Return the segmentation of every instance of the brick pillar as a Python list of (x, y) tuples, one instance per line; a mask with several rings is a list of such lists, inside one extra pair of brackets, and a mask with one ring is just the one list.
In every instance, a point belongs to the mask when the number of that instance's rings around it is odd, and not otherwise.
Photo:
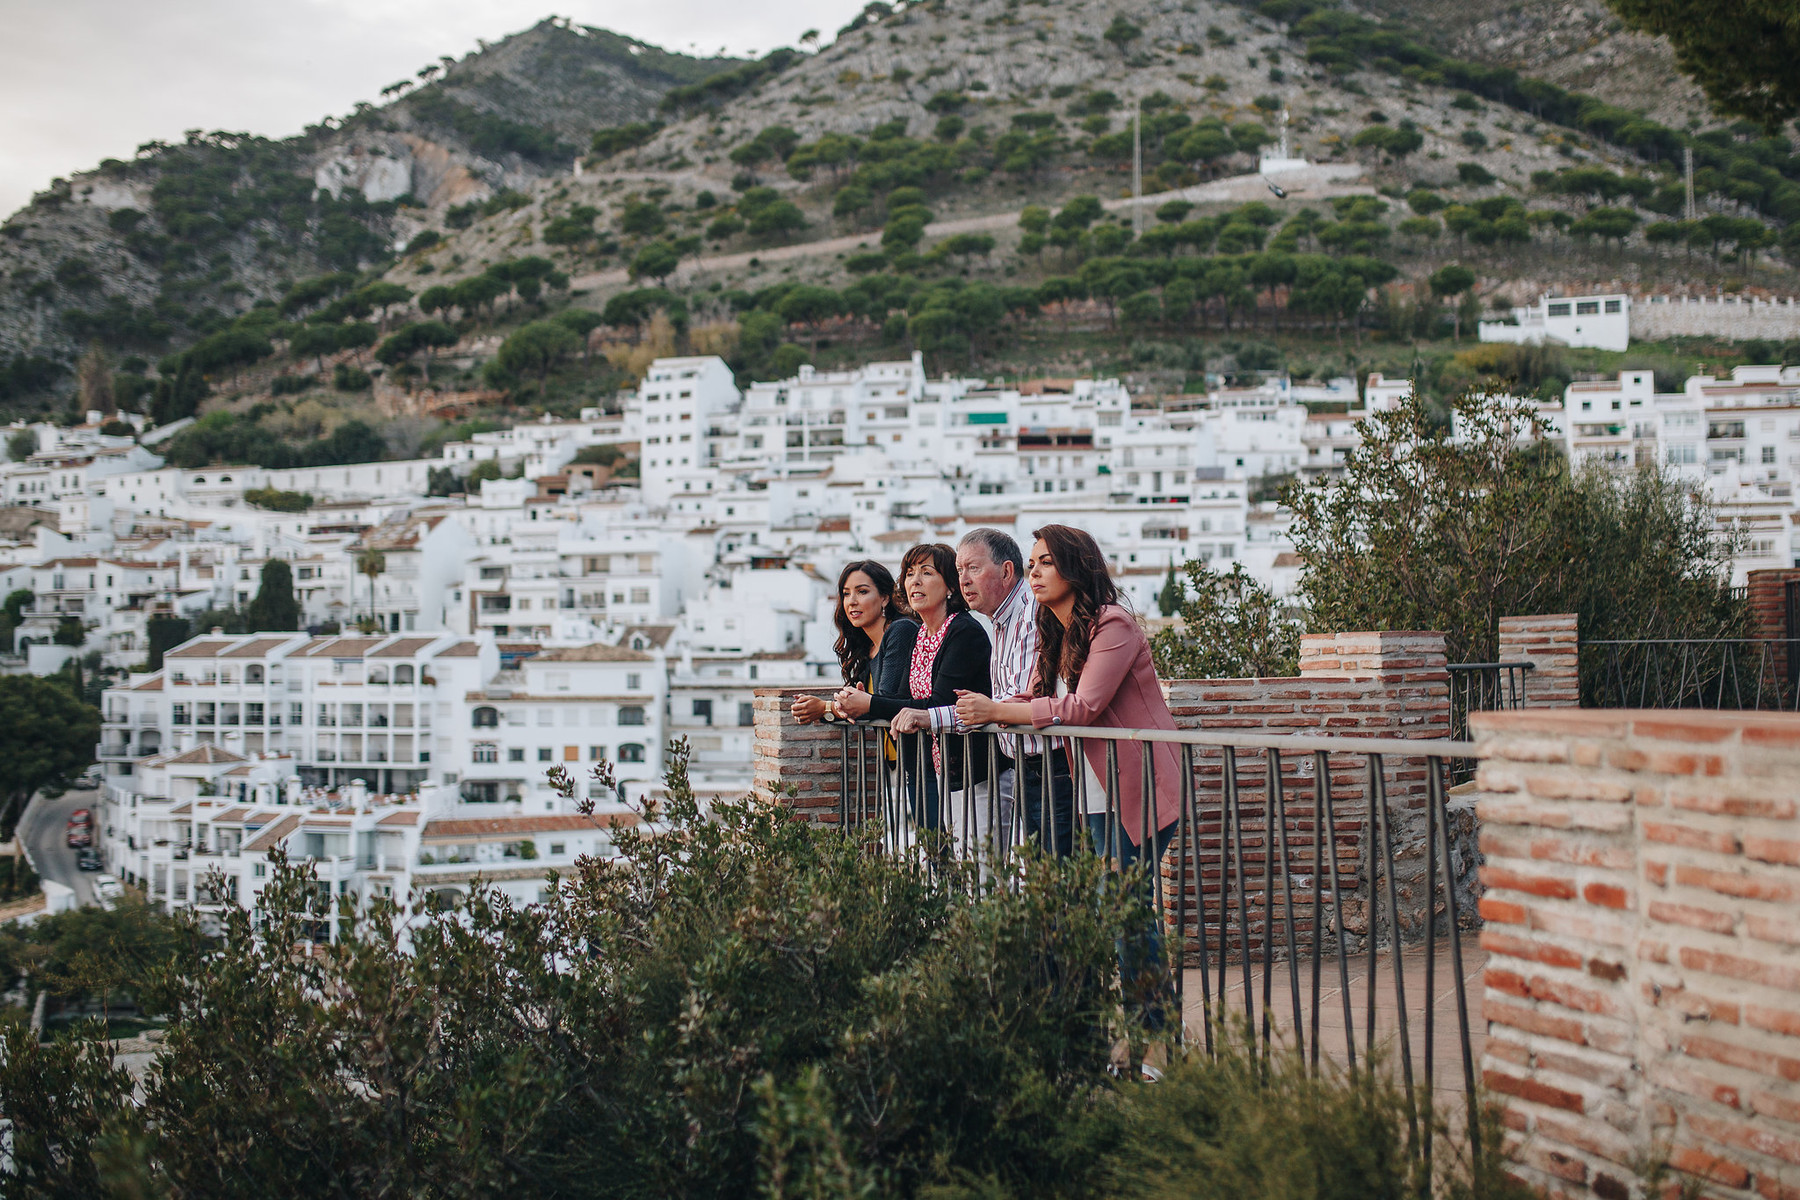
[(1672, 1166), (1708, 1181), (1707, 1196), (1780, 1198), (1800, 1194), (1800, 792), (1800, 715), (1739, 712), (1568, 711), (1475, 713), (1470, 720), (1483, 754), (1477, 803), (1483, 853), (1486, 1044), (1482, 1067), (1486, 1087), (1505, 1101), (1508, 1138), (1526, 1180), (1552, 1196), (1631, 1196), (1638, 1166), (1665, 1154)]
[(1499, 622), (1498, 662), (1531, 662), (1535, 668), (1525, 674), (1523, 708), (1572, 708), (1580, 705), (1578, 614), (1551, 614), (1525, 617), (1502, 617)]
[(1800, 569), (1779, 568), (1749, 571), (1747, 575), (1747, 595), (1752, 621), (1751, 636), (1778, 640), (1773, 647), (1777, 678), (1786, 681), (1788, 669), (1788, 646), (1785, 639), (1800, 636), (1800, 629), (1788, 630), (1785, 601), (1786, 585), (1789, 581), (1800, 580)]
[(754, 733), (752, 790), (759, 796), (788, 805), (801, 817), (810, 821), (837, 823), (842, 777), (842, 727), (832, 724), (800, 725), (790, 716), (790, 705), (796, 695), (831, 697), (838, 689), (834, 686), (822, 687), (760, 687), (753, 690)]

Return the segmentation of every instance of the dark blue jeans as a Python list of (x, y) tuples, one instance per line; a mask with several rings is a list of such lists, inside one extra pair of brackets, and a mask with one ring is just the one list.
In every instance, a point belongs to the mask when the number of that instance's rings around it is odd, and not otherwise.
[[(1148, 872), (1159, 870), (1161, 859), (1179, 825), (1174, 821), (1154, 835), (1150, 860), (1145, 873), (1133, 889), (1133, 896), (1149, 910), (1147, 922), (1135, 929), (1128, 927), (1118, 944), (1122, 989), (1128, 1005), (1136, 1000), (1147, 1029), (1160, 1030), (1166, 1022), (1173, 999), (1172, 979), (1163, 961), (1161, 918), (1154, 905), (1155, 881)], [(1122, 869), (1128, 870), (1139, 863), (1140, 851), (1120, 822), (1112, 829), (1118, 840), (1116, 847), (1109, 842), (1107, 815), (1101, 812), (1085, 814), (1088, 832), (1095, 853), (1112, 862), (1116, 854)]]
[(1049, 751), (1050, 767), (1049, 842), (1045, 845), (1044, 755), (1020, 754), (1013, 802), (1015, 815), (1023, 811), (1026, 840), (1035, 840), (1053, 857), (1067, 857), (1075, 850), (1072, 823), (1073, 793), (1072, 779), (1064, 750), (1059, 747)]

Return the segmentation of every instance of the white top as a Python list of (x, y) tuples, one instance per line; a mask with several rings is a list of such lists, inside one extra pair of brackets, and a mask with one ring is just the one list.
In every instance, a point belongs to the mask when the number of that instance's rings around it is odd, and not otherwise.
[[(1079, 758), (1084, 780), (1085, 796), (1083, 811), (1088, 814), (1104, 814), (1107, 810), (1105, 786), (1094, 769), (1086, 753), (1080, 753), (1075, 756)], [(1059, 697), (1065, 696), (1069, 693), (1066, 680), (1059, 678), (1056, 686), (1055, 695)], [(1074, 748), (1072, 742), (1065, 742), (1072, 752)]]

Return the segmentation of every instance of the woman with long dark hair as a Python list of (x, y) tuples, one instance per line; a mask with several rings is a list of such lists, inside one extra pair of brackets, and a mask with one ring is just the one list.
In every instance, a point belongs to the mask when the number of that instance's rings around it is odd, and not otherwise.
[[(910, 606), (920, 621), (904, 679), (895, 688), (865, 695), (847, 687), (834, 698), (840, 710), (851, 716), (890, 720), (893, 731), (901, 737), (901, 755), (919, 811), (916, 817), (921, 828), (934, 830), (949, 824), (971, 849), (990, 834), (988, 769), (992, 734), (958, 735), (948, 732), (932, 740), (928, 753), (919, 736), (932, 730), (931, 709), (952, 710), (959, 689), (988, 692), (990, 645), (986, 630), (970, 614), (958, 582), (954, 549), (944, 544), (919, 544), (908, 550), (902, 560), (901, 579)], [(938, 772), (947, 772), (950, 794), (940, 820)]]
[[(898, 599), (894, 578), (885, 566), (873, 560), (855, 560), (840, 571), (832, 619), (839, 635), (833, 648), (838, 658), (844, 686), (871, 694), (897, 689), (903, 681), (918, 628)], [(793, 718), (801, 724), (852, 718), (838, 709), (835, 698), (797, 697), (790, 706)]]

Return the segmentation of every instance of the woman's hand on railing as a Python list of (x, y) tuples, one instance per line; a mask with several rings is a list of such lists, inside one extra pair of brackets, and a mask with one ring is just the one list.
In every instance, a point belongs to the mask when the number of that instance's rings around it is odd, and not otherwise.
[(833, 699), (838, 711), (849, 719), (859, 719), (867, 714), (870, 708), (871, 696), (859, 686), (842, 688)]
[(820, 697), (801, 696), (794, 699), (790, 708), (791, 715), (798, 724), (809, 724), (822, 720), (826, 713), (826, 701)]
[(924, 710), (907, 708), (897, 713), (890, 723), (890, 729), (896, 734), (907, 734), (926, 731), (930, 726), (929, 716)]

